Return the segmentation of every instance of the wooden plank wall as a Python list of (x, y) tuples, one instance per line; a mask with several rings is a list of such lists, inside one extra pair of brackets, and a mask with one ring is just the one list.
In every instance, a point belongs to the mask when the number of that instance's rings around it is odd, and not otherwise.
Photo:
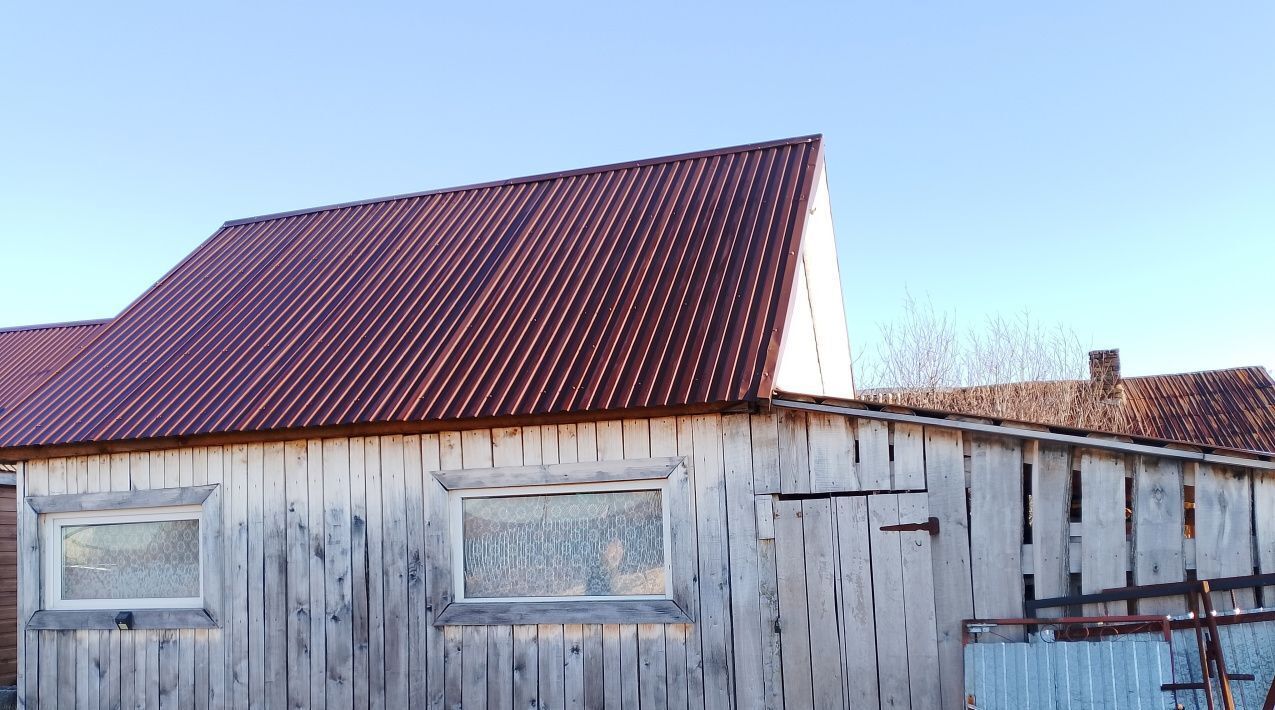
[[(777, 409), (773, 414), (704, 415), (381, 437), (320, 439), (31, 461), (19, 471), (20, 496), (222, 483), (226, 607), (221, 628), (197, 631), (26, 631), (20, 634), (20, 691), (26, 707), (555, 708), (716, 708), (897, 707), (961, 707), (961, 620), (975, 616), (1017, 615), (1030, 595), (1121, 584), (1127, 578), (1161, 581), (1214, 572), (1275, 571), (1275, 528), (1269, 515), (1253, 517), (1253, 505), (1275, 505), (1275, 477), (1216, 466), (1196, 466), (986, 435), (974, 438), (946, 428)], [(536, 625), (436, 628), (430, 622), (426, 553), (440, 539), (423, 482), (432, 470), (661, 456), (685, 455), (691, 475), (696, 555), (680, 561), (697, 622), (689, 625)], [(21, 619), (35, 610), (34, 555), (22, 556)], [(941, 534), (880, 532), (881, 524), (919, 521), (939, 518)], [(24, 505), (19, 515), (19, 547), (32, 551), (36, 518)], [(1195, 537), (1183, 537), (1187, 503), (1193, 504)]]
[(16, 683), (17, 661), (17, 553), (16, 488), (12, 485), (0, 485), (0, 686), (8, 686)]

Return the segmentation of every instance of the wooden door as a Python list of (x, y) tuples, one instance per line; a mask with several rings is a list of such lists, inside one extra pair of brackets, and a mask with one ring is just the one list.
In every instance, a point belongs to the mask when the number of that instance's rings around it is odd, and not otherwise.
[(926, 494), (922, 493), (851, 495), (775, 500), (776, 544), (785, 707), (927, 709), (940, 707), (938, 660), (930, 534), (926, 531), (882, 531), (884, 526), (925, 522), (929, 517)]

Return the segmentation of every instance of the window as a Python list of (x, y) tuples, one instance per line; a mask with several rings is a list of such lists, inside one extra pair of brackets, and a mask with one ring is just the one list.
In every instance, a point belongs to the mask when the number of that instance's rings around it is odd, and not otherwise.
[(42, 608), (34, 613), (27, 627), (33, 629), (153, 628), (215, 628), (220, 598), (220, 522), (219, 485), (109, 493), (36, 496), (26, 498), (28, 504), (38, 515), (41, 549), (40, 580)]
[(437, 624), (526, 623), (687, 622), (684, 588), (691, 574), (675, 564), (686, 540), (676, 532), (689, 521), (688, 482), (683, 461), (679, 458), (441, 472), (435, 473), (432, 506), (446, 523), (431, 575)]
[(111, 513), (89, 512), (49, 514), (45, 523), (49, 532), (46, 565), (51, 574), (46, 590), (45, 609), (89, 609), (117, 607), (162, 608), (202, 607), (201, 548), (199, 517), (202, 510), (198, 505)]

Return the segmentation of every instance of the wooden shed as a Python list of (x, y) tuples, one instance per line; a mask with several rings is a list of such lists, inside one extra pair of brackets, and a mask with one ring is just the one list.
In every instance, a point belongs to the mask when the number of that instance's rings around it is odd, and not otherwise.
[[(81, 321), (69, 323), (0, 328), (0, 416), (17, 405), (85, 345), (104, 321)], [(10, 686), (16, 682), (17, 656), (17, 597), (16, 470), (12, 465), (0, 464), (0, 686)]]
[(20, 695), (26, 707), (513, 708), (962, 708), (962, 621), (974, 617), (1022, 616), (1025, 599), (1081, 589), (1275, 568), (1275, 526), (1253, 508), (1275, 505), (1270, 457), (882, 407), (855, 401), (820, 138), (807, 137), (230, 222), (146, 293), (0, 425), (0, 457), (17, 465), (20, 498)]

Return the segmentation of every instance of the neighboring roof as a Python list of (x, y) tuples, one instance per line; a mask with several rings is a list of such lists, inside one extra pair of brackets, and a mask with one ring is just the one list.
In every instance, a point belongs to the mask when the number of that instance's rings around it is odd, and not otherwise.
[[(975, 416), (1013, 417), (1023, 421), (1082, 428), (1156, 439), (1275, 454), (1275, 381), (1265, 369), (1257, 366), (1198, 372), (1121, 378), (1115, 381), (1112, 398), (1085, 394), (1092, 382), (1084, 380), (1044, 381), (934, 390), (889, 389), (860, 391), (859, 396), (865, 401), (902, 406), (961, 411)], [(1059, 416), (1043, 422), (1042, 417), (1023, 412), (1023, 407), (1034, 413), (1055, 408)], [(990, 392), (1010, 395), (1001, 400), (983, 395)], [(976, 411), (981, 405), (994, 407), (995, 411)], [(1077, 405), (1076, 399), (1087, 400)]]
[(1150, 436), (1275, 453), (1275, 381), (1265, 368), (1255, 366), (1201, 372), (1124, 378), (1121, 382), (1124, 392), (1123, 403), (1130, 429)]
[(102, 328), (106, 319), (53, 324), (0, 328), (0, 417), (29, 395), (84, 347)]
[(0, 447), (23, 447), (375, 423), (411, 422), (746, 402), (768, 398), (789, 304), (809, 193), (821, 166), (821, 137), (811, 136), (228, 222), (110, 324), (95, 342), (19, 409), (0, 420)]

